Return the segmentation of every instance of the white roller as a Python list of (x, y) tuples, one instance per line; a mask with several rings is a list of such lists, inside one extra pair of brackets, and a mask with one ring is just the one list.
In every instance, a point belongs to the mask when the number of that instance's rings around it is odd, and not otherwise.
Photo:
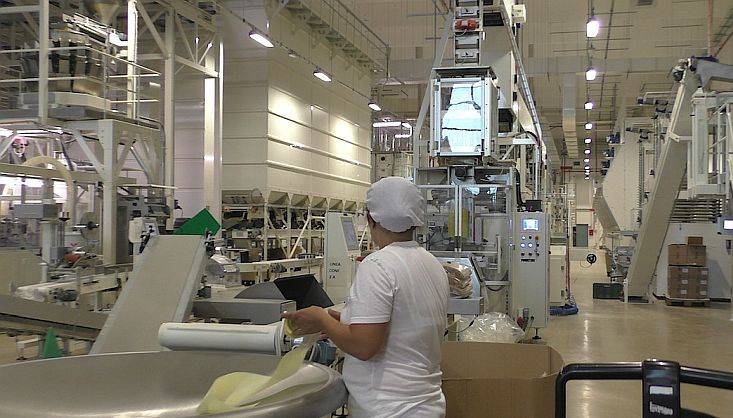
[(159, 344), (172, 350), (207, 350), (257, 353), (281, 355), (283, 340), (283, 326), (281, 322), (276, 324), (264, 325), (247, 325), (200, 323), (161, 323), (158, 334)]

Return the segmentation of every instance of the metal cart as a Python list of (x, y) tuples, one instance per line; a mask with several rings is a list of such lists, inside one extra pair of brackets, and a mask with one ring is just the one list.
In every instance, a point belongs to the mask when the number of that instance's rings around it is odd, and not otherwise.
[(566, 386), (569, 381), (578, 380), (642, 380), (643, 398), (642, 418), (660, 418), (711, 417), (707, 414), (682, 408), (680, 388), (682, 383), (733, 390), (733, 373), (684, 366), (680, 366), (678, 362), (651, 359), (640, 362), (571, 364), (564, 367), (556, 379), (555, 404), (555, 418), (566, 418)]

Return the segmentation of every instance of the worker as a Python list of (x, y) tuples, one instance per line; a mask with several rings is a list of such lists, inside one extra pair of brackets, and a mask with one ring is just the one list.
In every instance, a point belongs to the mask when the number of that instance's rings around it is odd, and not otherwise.
[(446, 274), (440, 262), (414, 240), (415, 228), (423, 225), (425, 202), (416, 186), (403, 178), (387, 177), (373, 184), (367, 193), (367, 219), (373, 242), (381, 249), (366, 257), (359, 266), (342, 313), (317, 307), (311, 307), (282, 315), (291, 320), (296, 332), (304, 334), (322, 332), (346, 354), (343, 370), (343, 378), (349, 392), (348, 404), (351, 416), (357, 418), (401, 417), (420, 418), (435, 418), (445, 416), (445, 399), (441, 389), (441, 343), (445, 329), (449, 288)]

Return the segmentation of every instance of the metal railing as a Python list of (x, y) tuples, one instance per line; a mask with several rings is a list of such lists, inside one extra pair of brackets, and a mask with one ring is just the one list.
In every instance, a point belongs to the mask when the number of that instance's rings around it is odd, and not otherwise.
[(300, 3), (347, 41), (371, 60), (376, 63), (384, 69), (388, 69), (390, 50), (389, 45), (380, 37), (349, 8), (341, 0), (297, 0), (290, 3)]

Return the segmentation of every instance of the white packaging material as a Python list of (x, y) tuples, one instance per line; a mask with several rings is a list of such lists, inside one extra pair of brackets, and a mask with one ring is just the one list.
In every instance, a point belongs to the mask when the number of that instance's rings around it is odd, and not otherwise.
[(469, 318), (461, 318), (456, 325), (460, 341), (484, 342), (507, 343), (515, 343), (519, 341), (524, 337), (525, 333), (510, 316), (503, 313), (495, 312), (491, 312), (476, 317), (473, 321)]

